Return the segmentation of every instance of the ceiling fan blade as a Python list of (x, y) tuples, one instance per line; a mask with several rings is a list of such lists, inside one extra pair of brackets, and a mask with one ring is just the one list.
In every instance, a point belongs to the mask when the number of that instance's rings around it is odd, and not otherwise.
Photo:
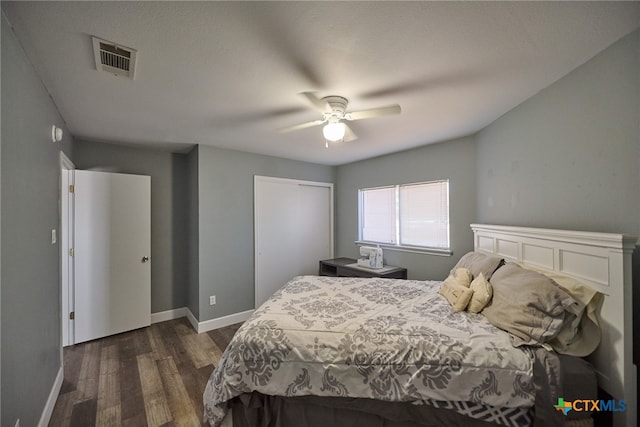
[(343, 141), (345, 142), (349, 142), (357, 139), (358, 137), (349, 126), (345, 124), (345, 135)]
[(281, 133), (285, 133), (310, 127), (317, 126), (322, 124), (326, 121), (322, 119), (321, 120), (317, 120), (300, 124), (284, 128), (279, 131)]
[(332, 109), (329, 103), (317, 97), (314, 92), (301, 92), (300, 94), (308, 99), (309, 101), (317, 110), (323, 114), (328, 114), (332, 112)]
[(394, 105), (383, 107), (366, 110), (363, 110), (352, 112), (345, 114), (344, 118), (351, 121), (364, 119), (394, 114), (398, 114), (401, 112), (401, 108), (398, 104)]

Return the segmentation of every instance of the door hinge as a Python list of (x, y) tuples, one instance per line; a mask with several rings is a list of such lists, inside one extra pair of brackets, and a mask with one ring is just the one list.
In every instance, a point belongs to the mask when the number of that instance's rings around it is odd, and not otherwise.
[(69, 314), (69, 318), (70, 320), (74, 320), (75, 318), (75, 312), (70, 312)]
[(69, 193), (75, 193), (75, 185), (69, 185)]
[(72, 256), (73, 258), (74, 254), (74, 250), (75, 249), (71, 248), (69, 250), (69, 256)]

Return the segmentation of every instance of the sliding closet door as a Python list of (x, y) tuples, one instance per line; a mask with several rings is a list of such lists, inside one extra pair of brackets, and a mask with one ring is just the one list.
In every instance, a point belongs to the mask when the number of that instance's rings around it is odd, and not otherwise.
[(255, 302), (256, 308), (260, 305), (287, 281), (296, 275), (317, 274), (319, 260), (333, 257), (333, 193), (332, 184), (280, 179), (256, 176), (254, 182), (255, 272), (256, 298)]
[(298, 270), (296, 274), (318, 274), (318, 260), (327, 259), (333, 257), (332, 230), (332, 192), (329, 187), (300, 184), (298, 188), (298, 229), (297, 233), (298, 249)]

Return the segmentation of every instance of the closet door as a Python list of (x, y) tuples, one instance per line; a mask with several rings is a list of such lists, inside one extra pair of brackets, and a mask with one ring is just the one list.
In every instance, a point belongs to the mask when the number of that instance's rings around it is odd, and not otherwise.
[(75, 243), (74, 247), (75, 269), (75, 344), (150, 325), (150, 177), (146, 176), (75, 170)]
[(297, 275), (317, 274), (319, 260), (333, 257), (333, 184), (281, 179), (256, 176), (254, 180), (254, 220), (255, 242), (255, 285), (256, 289), (255, 306), (259, 306), (288, 280)]
[(309, 185), (301, 183), (298, 187), (298, 220), (297, 239), (298, 266), (297, 275), (306, 274), (318, 275), (319, 260), (333, 258), (333, 250), (332, 237), (333, 233), (332, 216), (332, 192), (330, 187)]

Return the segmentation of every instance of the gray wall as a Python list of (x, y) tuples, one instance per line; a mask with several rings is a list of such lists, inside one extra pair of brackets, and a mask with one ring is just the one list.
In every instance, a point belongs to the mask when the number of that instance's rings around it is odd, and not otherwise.
[(186, 204), (188, 220), (187, 236), (188, 240), (187, 254), (188, 258), (188, 275), (187, 306), (195, 317), (199, 319), (199, 222), (199, 208), (198, 157), (199, 147), (196, 146), (187, 156), (187, 167), (188, 173), (187, 180), (188, 184), (187, 197), (187, 204)]
[[(254, 251), (253, 228), (253, 185), (254, 175), (260, 175), (323, 182), (334, 182), (333, 167), (314, 164), (205, 146), (198, 146), (199, 222), (199, 287), (200, 291), (199, 320), (204, 321), (240, 312), (254, 308)], [(217, 295), (217, 305), (209, 307), (208, 300), (209, 295)], [(283, 263), (289, 262), (283, 258)]]
[(337, 167), (336, 178), (336, 255), (355, 258), (359, 257), (358, 248), (354, 243), (358, 237), (358, 189), (362, 188), (446, 179), (449, 179), (450, 191), (450, 239), (453, 256), (430, 255), (402, 252), (388, 249), (384, 250), (384, 263), (406, 267), (410, 279), (444, 279), (455, 262), (465, 253), (473, 249), (473, 239), (469, 224), (474, 221), (476, 201), (475, 197), (475, 147), (472, 137), (454, 140), (379, 157)]
[(480, 222), (527, 226), (624, 233), (640, 236), (640, 29), (619, 41), (565, 77), (506, 114), (477, 134), (477, 215)]
[(473, 222), (625, 233), (640, 236), (640, 31), (635, 31), (562, 79), (512, 110), (472, 137), (442, 143), (337, 167), (336, 180), (337, 214), (336, 255), (357, 257), (357, 188), (450, 178), (452, 257), (410, 254), (385, 250), (385, 262), (407, 267), (411, 278), (444, 278), (453, 262), (474, 246), (469, 224)]
[(77, 169), (94, 169), (112, 172), (146, 175), (151, 176), (151, 306), (152, 313), (178, 308), (186, 306), (188, 272), (187, 267), (187, 184), (187, 156), (163, 151), (134, 148), (120, 145), (75, 140), (72, 160)]
[[(254, 174), (332, 182), (333, 178), (331, 167), (202, 146), (196, 147), (186, 155), (87, 141), (75, 141), (73, 161), (78, 169), (94, 169), (150, 175), (152, 179), (152, 313), (187, 306), (200, 322), (253, 308), (254, 289), (253, 254), (253, 180)], [(208, 295), (216, 295), (219, 303), (214, 307), (209, 307)]]
[[(477, 135), (478, 150), (477, 213), (479, 222), (631, 234), (640, 237), (640, 29), (608, 48), (582, 66), (497, 120)], [(640, 281), (640, 246), (637, 246), (633, 257), (633, 330), (634, 354), (640, 351), (640, 316), (638, 312)]]
[[(0, 425), (13, 426), (19, 417), (23, 426), (35, 426), (38, 422), (61, 365), (61, 336), (59, 246), (51, 243), (51, 229), (59, 229), (59, 214), (58, 205), (60, 172), (59, 153), (61, 149), (70, 154), (70, 136), (59, 113), (23, 51), (4, 15), (2, 13), (1, 57), (2, 65), (1, 88), (2, 143), (1, 170), (1, 265), (2, 298), (1, 303), (1, 414)], [(63, 144), (51, 142), (51, 128), (54, 124), (65, 129)]]

